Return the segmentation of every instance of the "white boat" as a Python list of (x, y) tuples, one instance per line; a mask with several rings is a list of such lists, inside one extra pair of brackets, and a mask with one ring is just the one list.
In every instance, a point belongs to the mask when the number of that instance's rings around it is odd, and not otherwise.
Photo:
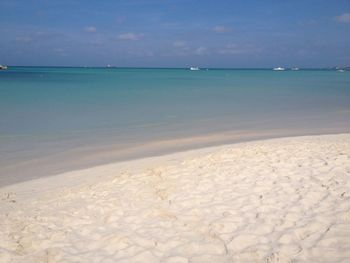
[(345, 70), (341, 69), (339, 69), (338, 72), (345, 72)]
[(272, 69), (275, 71), (283, 71), (286, 69), (282, 67), (277, 67)]
[(298, 71), (300, 69), (298, 67), (294, 67), (290, 69), (293, 71)]
[(0, 65), (0, 70), (7, 70), (9, 68), (6, 66)]
[(198, 68), (200, 67), (190, 67), (190, 70), (195, 71), (201, 70)]

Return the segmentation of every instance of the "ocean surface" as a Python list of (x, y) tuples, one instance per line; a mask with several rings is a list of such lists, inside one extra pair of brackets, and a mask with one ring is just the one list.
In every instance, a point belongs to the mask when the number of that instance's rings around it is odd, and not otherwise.
[(306, 70), (277, 72), (271, 70), (235, 69), (231, 70), (215, 69), (192, 71), (184, 69), (70, 68), (29, 67), (10, 67), (9, 70), (0, 71), (0, 185), (11, 183), (103, 163), (170, 151), (244, 140), (294, 135), (350, 132), (350, 72), (340, 72), (332, 70)]

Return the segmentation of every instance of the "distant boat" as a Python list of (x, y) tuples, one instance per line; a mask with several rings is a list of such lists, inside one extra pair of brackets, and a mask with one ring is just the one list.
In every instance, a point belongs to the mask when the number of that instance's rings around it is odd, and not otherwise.
[(7, 70), (9, 68), (6, 66), (0, 65), (0, 70)]
[(272, 69), (275, 71), (283, 71), (286, 69), (282, 67), (277, 67)]
[(298, 71), (300, 69), (298, 67), (294, 67), (290, 69), (293, 71)]
[(345, 70), (341, 69), (339, 69), (338, 72), (345, 72)]
[(196, 71), (200, 70), (199, 67), (190, 67), (191, 72), (192, 71)]

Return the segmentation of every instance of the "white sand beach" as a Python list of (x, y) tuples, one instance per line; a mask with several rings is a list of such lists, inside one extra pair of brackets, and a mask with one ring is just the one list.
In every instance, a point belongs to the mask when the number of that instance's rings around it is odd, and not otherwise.
[(15, 184), (0, 188), (0, 262), (178, 262), (350, 262), (350, 134), (282, 138), (213, 147), (132, 161), (105, 165)]

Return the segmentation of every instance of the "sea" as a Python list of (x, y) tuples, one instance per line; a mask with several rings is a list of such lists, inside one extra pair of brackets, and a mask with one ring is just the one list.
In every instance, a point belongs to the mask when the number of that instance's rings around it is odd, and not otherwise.
[(106, 163), (131, 159), (208, 146), (267, 138), (290, 136), (350, 132), (350, 71), (340, 72), (335, 70), (311, 69), (276, 71), (269, 69), (203, 69), (196, 71), (185, 69), (128, 68), (80, 68), (58, 67), (9, 67), (9, 70), (0, 70), (0, 186)]

